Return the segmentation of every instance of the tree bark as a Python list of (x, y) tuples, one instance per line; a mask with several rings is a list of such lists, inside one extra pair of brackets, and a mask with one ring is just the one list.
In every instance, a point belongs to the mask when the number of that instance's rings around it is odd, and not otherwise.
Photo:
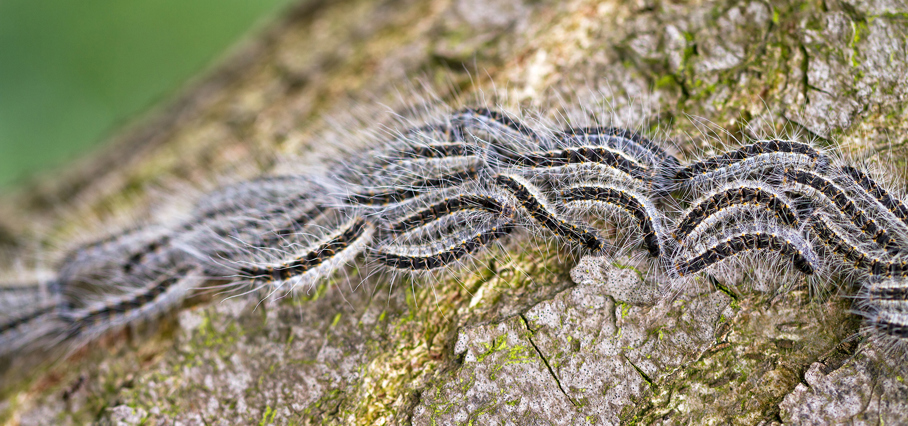
[[(847, 288), (812, 288), (801, 281), (778, 290), (768, 281), (729, 279), (664, 298), (620, 260), (547, 258), (529, 248), (498, 259), (484, 272), (410, 288), (391, 288), (388, 283), (352, 290), (339, 278), (304, 297), (265, 302), (209, 296), (155, 325), (108, 338), (13, 385), (0, 406), (0, 417), (13, 424), (77, 424), (95, 420), (119, 424), (368, 424), (474, 424), (901, 423), (908, 412), (908, 391), (898, 359), (854, 338), (861, 321), (850, 313)], [(416, 81), (435, 83), (441, 98), (490, 92), (512, 104), (550, 111), (566, 105), (605, 99), (611, 122), (674, 141), (683, 154), (768, 133), (793, 134), (848, 153), (895, 163), (904, 175), (908, 144), (908, 5), (899, 1), (634, 1), (515, 1), (309, 0), (290, 10), (279, 24), (247, 44), (218, 70), (188, 87), (180, 99), (136, 125), (79, 165), (5, 197), (0, 243), (20, 250), (32, 240), (59, 246), (79, 227), (100, 232), (117, 217), (145, 218), (184, 181), (205, 182), (248, 177), (272, 169), (278, 160), (307, 154), (327, 126), (323, 117), (344, 116), (351, 107), (382, 111), (380, 104), (408, 97)]]

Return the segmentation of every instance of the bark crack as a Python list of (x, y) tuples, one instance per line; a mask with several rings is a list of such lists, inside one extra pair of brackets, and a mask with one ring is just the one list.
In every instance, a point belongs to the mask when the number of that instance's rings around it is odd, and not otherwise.
[(571, 404), (577, 407), (581, 406), (565, 390), (560, 381), (560, 380), (549, 362), (540, 349), (532, 339), (533, 330), (529, 326), (529, 320), (522, 314), (519, 315), (526, 328), (529, 333), (527, 338), (540, 358), (541, 358), (548, 371), (555, 381), (559, 389), (571, 403)]
[(626, 355), (622, 354), (624, 358), (636, 371), (651, 388), (655, 389), (658, 387), (655, 383), (652, 378), (651, 378), (639, 367), (632, 362)]

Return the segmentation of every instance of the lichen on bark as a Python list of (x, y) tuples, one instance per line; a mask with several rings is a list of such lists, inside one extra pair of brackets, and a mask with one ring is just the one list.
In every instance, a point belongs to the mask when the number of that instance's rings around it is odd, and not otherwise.
[[(5, 383), (0, 417), (14, 424), (105, 422), (159, 424), (454, 424), (770, 423), (899, 422), (908, 408), (908, 388), (895, 360), (851, 338), (860, 323), (849, 311), (848, 289), (815, 290), (795, 283), (782, 291), (765, 283), (730, 280), (720, 286), (691, 289), (673, 300), (663, 299), (622, 262), (550, 257), (530, 249), (502, 256), (468, 275), (413, 287), (381, 283), (351, 291), (359, 271), (349, 271), (303, 297), (273, 301), (207, 298), (146, 329), (114, 335), (17, 383)], [(550, 111), (562, 104), (602, 99), (613, 122), (672, 139), (684, 153), (764, 132), (795, 132), (848, 152), (905, 165), (908, 115), (908, 6), (899, 2), (799, 1), (620, 2), (616, 1), (310, 1), (302, 4), (173, 104), (119, 137), (106, 151), (4, 199), (0, 244), (15, 248), (35, 239), (55, 245), (73, 230), (128, 212), (142, 218), (158, 188), (179, 180), (211, 180), (218, 176), (246, 177), (271, 168), (277, 158), (307, 153), (325, 125), (322, 117), (341, 116), (347, 108), (392, 101), (415, 80), (437, 84), (441, 98), (452, 88), (468, 94), (493, 91), (515, 105)], [(64, 217), (56, 205), (72, 206)]]

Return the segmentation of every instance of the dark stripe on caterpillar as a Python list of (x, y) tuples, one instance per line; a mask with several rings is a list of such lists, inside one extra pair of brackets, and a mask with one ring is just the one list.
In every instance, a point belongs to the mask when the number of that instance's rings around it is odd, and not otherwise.
[[(272, 206), (260, 212), (250, 211), (251, 217), (243, 219), (238, 222), (227, 221), (220, 223), (212, 223), (213, 217), (194, 218), (182, 224), (178, 229), (177, 233), (184, 233), (205, 225), (211, 223), (214, 234), (220, 237), (227, 236), (237, 228), (251, 228), (258, 221), (285, 214), (292, 211), (294, 203), (307, 201), (313, 198), (308, 194), (300, 194), (282, 203)], [(313, 207), (304, 211), (293, 218), (288, 226), (274, 230), (272, 234), (262, 237), (263, 241), (258, 242), (264, 244), (277, 241), (281, 238), (290, 234), (310, 221), (319, 214), (325, 211), (327, 207), (317, 204)], [(123, 270), (126, 274), (130, 274), (145, 261), (148, 256), (157, 253), (172, 241), (172, 235), (165, 234), (143, 246), (129, 257), (124, 265)]]
[(309, 209), (304, 211), (292, 219), (291, 223), (284, 227), (271, 231), (265, 236), (261, 242), (254, 243), (267, 246), (276, 243), (282, 239), (287, 237), (297, 232), (312, 221), (314, 219), (328, 210), (328, 208), (322, 205), (317, 205)]
[(38, 318), (46, 314), (53, 312), (58, 306), (54, 304), (50, 304), (31, 311), (25, 314), (11, 319), (5, 322), (0, 323), (0, 335)]
[(138, 234), (147, 228), (140, 226), (131, 227), (111, 235), (76, 247), (68, 251), (60, 263), (60, 270), (65, 269), (67, 265), (71, 265), (78, 261), (109, 251), (115, 252), (124, 249), (123, 241)]
[(651, 255), (657, 258), (660, 254), (660, 246), (653, 219), (647, 212), (642, 202), (638, 200), (632, 195), (623, 190), (600, 186), (578, 186), (560, 192), (561, 200), (566, 203), (578, 201), (590, 201), (614, 205), (626, 211), (639, 222), (644, 244)]
[(75, 329), (82, 329), (104, 320), (105, 318), (111, 319), (117, 316), (149, 305), (160, 296), (168, 291), (172, 286), (185, 278), (192, 268), (187, 266), (178, 269), (161, 277), (143, 290), (109, 302), (98, 308), (76, 311), (74, 316), (72, 312), (64, 314), (71, 322)]
[(827, 161), (826, 157), (807, 144), (791, 141), (771, 140), (767, 141), (761, 141), (745, 146), (733, 151), (728, 152), (693, 163), (679, 170), (674, 179), (681, 181), (719, 169), (760, 155), (774, 153), (788, 153), (804, 155), (815, 163), (823, 163)]
[(432, 140), (437, 140), (447, 142), (463, 142), (465, 139), (462, 130), (459, 126), (453, 126), (445, 124), (428, 124), (426, 125), (409, 128), (400, 133), (403, 139), (420, 138), (426, 138)]
[(668, 153), (661, 147), (644, 137), (630, 130), (611, 127), (587, 127), (583, 128), (569, 128), (555, 136), (563, 143), (569, 143), (576, 141), (585, 144), (590, 143), (600, 145), (605, 144), (615, 149), (626, 153), (636, 159), (650, 163), (650, 167), (660, 167), (673, 170), (680, 166), (678, 159)]
[(634, 178), (645, 182), (651, 180), (651, 175), (649, 171), (624, 156), (603, 147), (587, 146), (581, 146), (543, 152), (537, 152), (503, 155), (502, 159), (507, 164), (525, 167), (554, 168), (577, 164), (591, 163), (598, 164), (613, 168)]
[(817, 190), (833, 202), (840, 211), (856, 226), (863, 232), (870, 235), (873, 240), (891, 254), (897, 254), (901, 249), (897, 243), (886, 230), (882, 228), (873, 220), (867, 217), (865, 213), (847, 196), (843, 190), (830, 181), (812, 172), (795, 169), (786, 169), (784, 175), (786, 180), (790, 180)]
[(825, 218), (820, 215), (815, 215), (810, 221), (810, 226), (827, 249), (841, 256), (846, 260), (850, 262), (858, 269), (870, 269), (870, 265), (872, 265), (880, 262), (880, 260), (867, 253), (860, 250), (857, 246), (849, 243), (827, 224)]
[(456, 244), (433, 253), (422, 255), (395, 253), (390, 251), (385, 247), (378, 249), (374, 256), (377, 261), (387, 266), (399, 269), (420, 270), (432, 270), (447, 266), (459, 260), (465, 256), (485, 246), (496, 239), (506, 236), (515, 229), (512, 221), (508, 220), (499, 223), (495, 226), (475, 232), (471, 237), (463, 240)]
[(454, 143), (448, 142), (439, 142), (419, 145), (411, 147), (394, 154), (393, 157), (404, 159), (437, 159), (449, 157), (468, 156), (477, 156), (482, 155), (482, 150), (478, 146), (464, 142), (458, 142)]
[(596, 251), (604, 249), (607, 245), (596, 232), (581, 225), (576, 225), (560, 219), (539, 200), (537, 195), (521, 179), (507, 175), (499, 175), (495, 177), (495, 182), (512, 194), (535, 221), (556, 234), (574, 241), (579, 241), (584, 247)]
[(516, 120), (498, 111), (487, 108), (466, 108), (453, 114), (451, 121), (457, 126), (464, 130), (477, 128), (480, 130), (502, 130), (516, 133), (533, 141), (537, 142), (541, 139), (533, 130)]
[(474, 209), (485, 210), (494, 213), (502, 214), (506, 208), (502, 201), (490, 196), (471, 194), (462, 194), (439, 202), (413, 214), (389, 226), (388, 228), (392, 235), (399, 233), (406, 232), (458, 211)]
[[(747, 232), (727, 239), (709, 248), (689, 261), (675, 262), (675, 270), (682, 277), (686, 275), (698, 272), (725, 259), (750, 250), (769, 250), (778, 252), (790, 260), (795, 267), (801, 272), (808, 275), (814, 274), (816, 267), (804, 254), (807, 245), (801, 241), (792, 242), (795, 236), (783, 238), (773, 233), (757, 232)], [(803, 243), (798, 247), (798, 242)]]
[(437, 160), (452, 157), (479, 157), (484, 154), (482, 148), (465, 140), (461, 129), (457, 127), (439, 124), (435, 124), (405, 130), (398, 139), (404, 139), (404, 143), (390, 145), (385, 152), (380, 153), (378, 158), (384, 158), (388, 163), (381, 166), (381, 170), (387, 170), (406, 161), (421, 160)]
[(891, 212), (908, 226), (908, 208), (898, 199), (893, 197), (866, 174), (856, 168), (849, 166), (845, 166), (841, 169), (862, 188), (872, 196), (885, 208)]
[(881, 300), (886, 301), (901, 301), (908, 302), (908, 285), (905, 283), (901, 283), (901, 286), (880, 287), (876, 286), (870, 286), (869, 295), (869, 301), (875, 301)]
[(682, 218), (680, 223), (672, 234), (679, 243), (706, 218), (724, 209), (734, 205), (744, 205), (752, 203), (765, 206), (766, 210), (772, 211), (785, 225), (796, 226), (798, 222), (797, 216), (793, 211), (788, 201), (780, 195), (759, 186), (738, 186), (708, 195), (695, 202), (693, 206)]
[(908, 276), (908, 261), (886, 261), (877, 256), (866, 253), (847, 241), (839, 233), (826, 223), (826, 219), (821, 216), (817, 216), (810, 221), (811, 227), (827, 248), (853, 264), (855, 268), (865, 270), (874, 276), (903, 277)]
[(274, 175), (272, 176), (265, 176), (221, 187), (208, 194), (196, 202), (193, 212), (196, 217), (202, 217), (221, 214), (222, 211), (231, 212), (248, 205), (250, 201), (261, 201), (264, 195), (269, 194), (292, 193), (291, 188), (301, 189), (308, 186), (312, 186), (312, 182), (302, 175)]
[(284, 281), (294, 277), (303, 275), (346, 249), (365, 233), (369, 224), (362, 218), (356, 218), (336, 236), (291, 261), (276, 266), (254, 267), (246, 267), (240, 268), (240, 275), (251, 280), (268, 282), (277, 281)]
[(40, 289), (40, 283), (34, 282), (33, 283), (19, 284), (12, 284), (0, 285), (0, 293), (17, 293), (34, 292)]
[(142, 230), (143, 226), (134, 226), (81, 245), (67, 252), (60, 265), (64, 265), (73, 261), (78, 257), (83, 257), (89, 254), (90, 251), (105, 251), (106, 247), (128, 236), (136, 233)]
[(423, 179), (415, 181), (406, 187), (394, 190), (382, 192), (370, 191), (352, 194), (346, 197), (347, 201), (354, 204), (377, 205), (385, 205), (403, 201), (424, 194), (426, 189), (441, 188), (458, 185), (467, 181), (474, 179), (478, 176), (478, 171), (472, 167), (469, 169), (452, 173), (438, 177)]
[(901, 339), (908, 339), (908, 319), (906, 319), (907, 315), (903, 313), (901, 316), (887, 312), (878, 312), (876, 317), (870, 319), (871, 325), (881, 333)]
[(170, 242), (172, 237), (168, 234), (166, 234), (138, 248), (134, 253), (129, 256), (123, 266), (123, 271), (127, 274), (129, 274), (145, 260), (147, 256), (156, 253)]

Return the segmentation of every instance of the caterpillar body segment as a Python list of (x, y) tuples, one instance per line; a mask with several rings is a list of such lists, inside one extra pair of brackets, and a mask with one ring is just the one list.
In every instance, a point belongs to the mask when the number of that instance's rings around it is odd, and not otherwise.
[(460, 127), (444, 124), (431, 124), (404, 130), (397, 135), (394, 142), (386, 145), (378, 150), (373, 156), (372, 161), (378, 161), (385, 164), (381, 167), (388, 167), (399, 162), (411, 161), (440, 160), (463, 157), (483, 157), (485, 153), (480, 146), (466, 139)]
[[(542, 139), (537, 132), (506, 113), (483, 107), (476, 108), (465, 108), (452, 114), (449, 119), (451, 124), (459, 129), (469, 138), (470, 136), (477, 137), (474, 133), (478, 131), (486, 133), (497, 139), (503, 139), (507, 138), (525, 140), (538, 144)], [(484, 141), (494, 145), (495, 141)], [(483, 139), (481, 133), (478, 139)]]
[(444, 199), (397, 221), (388, 226), (388, 232), (392, 235), (400, 234), (418, 228), (455, 212), (469, 210), (480, 210), (501, 215), (510, 207), (499, 197), (488, 195), (465, 193)]
[(908, 226), (908, 207), (901, 201), (880, 185), (866, 173), (851, 166), (842, 166), (841, 171), (846, 176), (864, 192), (868, 197), (873, 200), (884, 210), (889, 212), (901, 222), (903, 232), (907, 229), (903, 226)]
[(713, 172), (737, 163), (743, 162), (756, 157), (781, 153), (803, 156), (811, 163), (820, 165), (829, 161), (826, 157), (808, 144), (793, 141), (773, 140), (767, 140), (754, 143), (722, 154), (698, 161), (680, 169), (676, 175), (676, 179), (683, 180)]
[(8, 335), (10, 331), (32, 322), (41, 317), (56, 311), (59, 308), (57, 303), (44, 301), (35, 303), (31, 306), (23, 307), (16, 309), (8, 309), (0, 318), (0, 336)]
[(786, 169), (783, 173), (783, 183), (792, 183), (808, 190), (806, 194), (810, 199), (815, 199), (819, 196), (831, 203), (843, 216), (847, 218), (863, 233), (867, 235), (881, 247), (891, 254), (898, 254), (902, 249), (899, 243), (895, 240), (890, 232), (881, 226), (854, 202), (851, 198), (847, 196), (845, 190), (830, 180), (814, 172), (797, 169)]
[(403, 150), (398, 154), (401, 161), (402, 160), (438, 159), (456, 157), (479, 157), (485, 154), (477, 145), (462, 141), (460, 142), (435, 142), (422, 145), (417, 145)]
[(562, 203), (570, 210), (574, 211), (589, 210), (598, 205), (613, 206), (630, 216), (637, 222), (643, 237), (643, 242), (652, 257), (658, 257), (665, 252), (662, 247), (665, 233), (662, 216), (649, 199), (638, 193), (618, 187), (596, 184), (589, 184), (585, 185), (576, 185), (560, 191), (558, 195)]
[(395, 218), (383, 227), (381, 242), (368, 256), (379, 265), (394, 270), (413, 273), (460, 265), (493, 242), (511, 233), (516, 227), (516, 206), (507, 193), (495, 188), (470, 185), (456, 188), (451, 193), (441, 193), (425, 202), (419, 207), (407, 209), (402, 213), (388, 215)]
[(862, 303), (871, 305), (891, 311), (895, 312), (908, 313), (908, 280), (905, 276), (897, 276), (888, 275), (884, 276), (873, 276), (863, 290), (863, 294)]
[[(333, 177), (336, 183), (331, 186), (332, 196), (340, 200), (335, 205), (340, 208), (368, 209), (373, 211), (364, 214), (372, 216), (378, 215), (389, 207), (415, 199), (428, 194), (474, 181), (485, 171), (484, 150), (480, 145), (462, 140), (463, 136), (458, 127), (434, 125), (427, 128), (419, 128), (409, 131), (403, 131), (396, 141), (364, 152), (351, 154), (353, 160), (343, 162)], [(456, 140), (433, 140), (439, 134)], [(445, 129), (441, 134), (436, 129)]]
[(56, 287), (55, 283), (51, 282), (49, 283), (42, 280), (39, 279), (35, 280), (18, 280), (15, 282), (4, 282), (0, 283), (0, 306), (4, 306), (10, 300), (16, 300), (22, 298), (36, 299), (41, 297), (43, 293), (49, 292), (51, 288)]
[[(480, 157), (459, 157), (447, 159), (443, 161), (419, 161), (405, 160), (373, 172), (369, 181), (363, 183), (361, 192), (383, 193), (393, 189), (418, 189), (427, 185), (421, 182), (427, 182), (433, 178), (443, 178), (447, 176), (455, 176), (460, 173), (472, 170), (479, 176), (485, 166)], [(429, 188), (444, 187), (444, 185), (428, 184)]]
[(671, 170), (680, 166), (680, 162), (673, 156), (667, 153), (662, 147), (639, 134), (627, 129), (612, 127), (581, 127), (579, 128), (568, 128), (555, 135), (559, 145), (591, 145), (606, 146), (624, 153), (634, 158), (637, 162), (646, 164), (651, 169), (666, 168)]
[(242, 262), (236, 269), (234, 277), (257, 286), (264, 285), (277, 289), (289, 283), (291, 290), (299, 285), (311, 285), (317, 279), (331, 273), (336, 269), (352, 260), (368, 246), (375, 232), (375, 226), (363, 217), (352, 217), (319, 241), (300, 247), (292, 245), (286, 249), (287, 253), (284, 258), (263, 262)]
[(144, 265), (155, 262), (159, 259), (174, 255), (170, 243), (172, 239), (172, 232), (163, 226), (152, 226), (123, 236), (104, 245), (104, 250), (90, 249), (84, 252), (78, 251), (73, 255), (68, 256), (59, 269), (57, 281), (61, 292), (65, 294), (78, 294), (84, 292), (100, 292), (115, 291), (119, 282), (144, 268)]
[(111, 233), (103, 237), (79, 244), (66, 250), (64, 255), (59, 263), (58, 270), (64, 269), (67, 265), (74, 265), (96, 257), (104, 257), (106, 254), (120, 250), (124, 247), (128, 247), (131, 244), (124, 242), (137, 235), (148, 231), (148, 226), (132, 226), (117, 232)]
[(869, 193), (885, 208), (904, 221), (908, 221), (908, 209), (901, 200), (894, 197), (867, 174), (851, 166), (843, 166), (842, 170), (858, 184), (862, 188)]
[[(344, 183), (337, 186), (338, 195), (341, 201), (337, 206), (381, 210), (441, 190), (473, 182), (484, 175), (486, 166), (482, 156), (465, 156), (464, 157), (436, 158), (417, 160), (405, 159), (384, 165), (378, 165), (371, 159), (366, 163), (351, 167), (339, 174), (338, 179)], [(427, 152), (436, 152), (430, 148), (426, 148)]]
[(612, 169), (626, 176), (631, 181), (643, 186), (651, 186), (652, 173), (649, 168), (638, 163), (633, 159), (621, 153), (602, 146), (579, 146), (547, 151), (540, 151), (506, 155), (501, 155), (502, 163), (507, 167), (529, 168), (534, 171), (540, 169), (555, 169), (556, 174), (561, 169), (570, 169), (575, 166), (600, 166)]
[(14, 354), (18, 351), (29, 349), (46, 339), (52, 341), (64, 332), (66, 325), (58, 318), (59, 306), (59, 300), (55, 298), (36, 302), (24, 307), (15, 310), (7, 308), (0, 318), (0, 359)]
[(415, 246), (404, 246), (387, 244), (379, 247), (372, 253), (372, 258), (380, 264), (392, 268), (411, 271), (428, 271), (447, 267), (463, 261), (466, 257), (487, 246), (491, 243), (510, 234), (516, 228), (512, 217), (503, 217), (492, 221), (487, 225), (463, 232), (456, 238), (450, 238), (438, 243)]
[(857, 242), (853, 242), (845, 236), (849, 234), (825, 215), (819, 213), (812, 216), (808, 222), (809, 229), (816, 235), (818, 241), (831, 253), (840, 257), (854, 268), (868, 273), (879, 264), (886, 263), (881, 254), (865, 247)]
[(812, 275), (819, 267), (819, 262), (808, 242), (797, 234), (780, 229), (775, 230), (771, 229), (766, 231), (754, 230), (748, 230), (741, 232), (733, 232), (722, 238), (716, 239), (699, 250), (679, 253), (674, 261), (674, 273), (681, 277), (696, 273), (725, 260), (752, 251), (774, 251), (787, 260), (800, 272), (806, 275)]
[(150, 320), (172, 311), (182, 303), (184, 299), (204, 281), (199, 268), (193, 264), (173, 265), (152, 276), (145, 277), (143, 284), (139, 283), (130, 291), (115, 295), (104, 295), (92, 301), (84, 301), (77, 307), (65, 304), (59, 316), (67, 325), (67, 337), (73, 339), (76, 345), (80, 345), (87, 341), (112, 330)]
[(571, 223), (562, 217), (560, 212), (550, 205), (543, 194), (533, 185), (521, 177), (511, 174), (501, 174), (495, 177), (495, 184), (507, 191), (516, 199), (517, 203), (528, 216), (533, 223), (550, 231), (556, 235), (579, 244), (586, 249), (593, 251), (601, 251), (607, 248), (607, 243), (600, 237), (596, 231), (587, 225)]
[(903, 277), (872, 275), (858, 295), (859, 297), (855, 305), (855, 312), (865, 318), (865, 324), (864, 331), (872, 341), (876, 341), (885, 350), (894, 352), (899, 355), (903, 355), (905, 350), (908, 350), (908, 289), (908, 279)]
[(687, 166), (679, 168), (673, 179), (680, 188), (697, 191), (715, 186), (716, 182), (733, 182), (743, 179), (762, 179), (784, 169), (799, 168), (822, 171), (828, 169), (830, 158), (809, 144), (794, 141), (774, 140), (766, 140), (753, 143), (731, 151), (691, 163)]
[(384, 207), (390, 204), (399, 203), (422, 195), (434, 190), (460, 185), (475, 179), (479, 176), (479, 169), (472, 167), (467, 169), (439, 176), (435, 176), (417, 180), (398, 188), (382, 190), (367, 190), (351, 194), (346, 197), (346, 201), (353, 205), (380, 206)]
[(437, 157), (431, 149), (428, 153), (423, 147), (436, 143), (443, 144), (457, 144), (466, 140), (460, 127), (444, 123), (434, 123), (408, 128), (397, 133), (396, 139), (405, 141), (413, 145), (413, 151), (408, 152), (417, 157)]
[(353, 160), (342, 164), (344, 170), (339, 173), (339, 178), (344, 181), (366, 187), (387, 185), (387, 179), (399, 176), (400, 183), (407, 179), (414, 180), (425, 178), (427, 174), (442, 174), (471, 166), (480, 168), (486, 152), (482, 146), (465, 138), (460, 128), (443, 124), (434, 124), (406, 130), (398, 133), (393, 140), (376, 148), (368, 149), (362, 153), (351, 153)]
[(908, 313), (900, 312), (896, 312), (886, 309), (881, 309), (868, 318), (869, 324), (877, 334), (887, 336), (892, 339), (896, 339), (896, 344), (903, 347), (908, 343)]
[(259, 209), (264, 205), (272, 205), (283, 199), (298, 198), (300, 194), (321, 195), (323, 188), (308, 175), (284, 174), (286, 175), (271, 175), (223, 186), (202, 197), (196, 202), (192, 212), (192, 217), (197, 220), (232, 214), (239, 211)]
[(260, 247), (279, 243), (282, 239), (308, 226), (318, 223), (318, 220), (331, 211), (330, 207), (324, 205), (321, 201), (302, 196), (299, 200), (292, 200), (286, 203), (269, 206), (263, 210), (255, 210), (240, 212), (235, 215), (226, 217), (215, 223), (207, 223), (203, 226), (198, 226), (183, 233), (177, 238), (179, 246), (192, 248), (192, 252), (202, 257), (229, 257), (244, 246)]
[(681, 165), (680, 161), (656, 143), (630, 130), (612, 127), (578, 127), (576, 128), (568, 128), (555, 135), (555, 147), (590, 146), (604, 146), (631, 158), (638, 164), (649, 170), (649, 182), (657, 196), (666, 196), (672, 180)]
[[(128, 280), (131, 275), (139, 274), (150, 265), (155, 265), (159, 260), (181, 256), (182, 249), (178, 247), (186, 242), (187, 237), (211, 231), (220, 238), (229, 233), (231, 228), (249, 228), (264, 214), (278, 214), (289, 205), (312, 198), (322, 189), (308, 177), (300, 175), (280, 175), (265, 177), (220, 188), (199, 200), (188, 218), (171, 229), (164, 225), (158, 225), (138, 228), (90, 247), (75, 249), (60, 268), (60, 283), (65, 292), (74, 286), (81, 292), (87, 287), (109, 286), (119, 281)], [(209, 247), (212, 241), (195, 241), (197, 247)], [(238, 217), (247, 219), (237, 221)]]
[(712, 222), (710, 218), (720, 218), (724, 212), (733, 213), (733, 217), (739, 217), (734, 207), (755, 207), (763, 210), (776, 218), (788, 226), (797, 227), (799, 223), (793, 204), (786, 196), (765, 183), (750, 181), (744, 181), (727, 185), (708, 193), (692, 203), (691, 207), (682, 213), (673, 235), (676, 241), (683, 243), (691, 233)]

